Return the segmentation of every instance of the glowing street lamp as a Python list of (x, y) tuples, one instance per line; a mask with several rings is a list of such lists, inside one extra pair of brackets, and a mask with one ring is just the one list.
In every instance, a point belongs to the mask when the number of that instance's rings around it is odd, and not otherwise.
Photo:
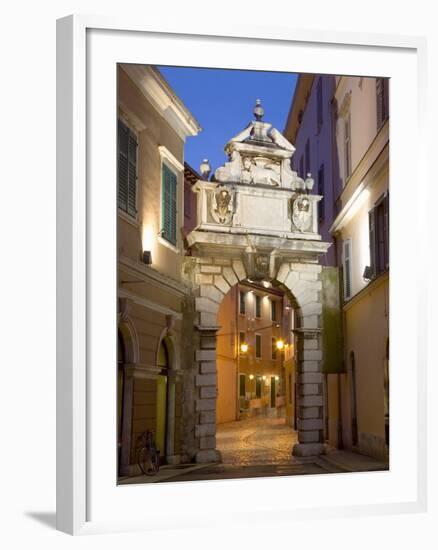
[(276, 341), (276, 346), (278, 350), (282, 350), (284, 347), (284, 341), (280, 339)]
[(243, 354), (247, 353), (248, 349), (248, 344), (244, 342), (240, 345), (240, 349)]

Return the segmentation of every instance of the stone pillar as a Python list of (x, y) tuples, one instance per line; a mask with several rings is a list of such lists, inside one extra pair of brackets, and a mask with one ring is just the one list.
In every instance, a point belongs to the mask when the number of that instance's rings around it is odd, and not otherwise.
[(217, 376), (216, 371), (216, 333), (219, 327), (215, 326), (198, 326), (197, 328), (200, 334), (200, 344), (199, 348), (196, 352), (196, 360), (198, 367), (195, 381), (196, 393), (195, 409), (196, 413), (195, 436), (199, 444), (199, 450), (196, 455), (196, 462), (201, 463), (216, 462), (220, 461), (220, 455), (216, 448), (216, 380)]
[(170, 369), (167, 375), (167, 392), (166, 431), (166, 460), (168, 464), (174, 464), (179, 463), (179, 457), (174, 456), (175, 440), (175, 396), (176, 374), (174, 370)]
[(123, 394), (122, 398), (123, 402), (122, 407), (122, 425), (120, 461), (120, 475), (130, 475), (132, 428), (133, 406), (134, 376), (135, 365), (131, 364), (123, 364), (123, 372), (124, 380), (123, 385)]
[(324, 403), (323, 392), (323, 376), (321, 369), (322, 353), (320, 341), (320, 329), (304, 329), (295, 330), (298, 337), (296, 349), (296, 356), (298, 391), (298, 413), (297, 426), (299, 443), (294, 446), (293, 451), (294, 456), (311, 456), (323, 454), (325, 450), (324, 441), (324, 434), (323, 407)]

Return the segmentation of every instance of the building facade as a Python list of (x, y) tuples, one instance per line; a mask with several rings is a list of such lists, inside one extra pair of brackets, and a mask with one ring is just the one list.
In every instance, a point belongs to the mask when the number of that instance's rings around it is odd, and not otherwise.
[(184, 364), (191, 359), (193, 352), (190, 348), (192, 340), (193, 324), (185, 313), (190, 307), (190, 292), (182, 281), (184, 206), (184, 142), (187, 137), (196, 135), (200, 130), (199, 125), (157, 70), (151, 67), (119, 64), (118, 69), (118, 303), (119, 312), (118, 341), (118, 442), (119, 474), (123, 475), (136, 472), (136, 454), (139, 436), (147, 429), (153, 430), (161, 458), (168, 463), (179, 462), (184, 454), (184, 438), (182, 422), (183, 408)]
[(342, 398), (343, 437), (344, 445), (380, 459), (388, 459), (389, 445), (389, 98), (389, 80), (382, 78), (337, 77), (335, 99), (337, 110), (336, 133), (338, 154), (343, 187), (339, 198), (340, 211), (333, 222), (331, 232), (336, 238), (338, 259), (342, 274), (342, 286), (345, 374), (341, 388)]
[(293, 347), (293, 335), (291, 331), (293, 312), (289, 301), (283, 292), (269, 285), (260, 285), (247, 282), (233, 286), (224, 298), (218, 312), (217, 355), (217, 420), (218, 424), (252, 416), (265, 416), (284, 417), (286, 413), (286, 362)]
[[(325, 373), (325, 437), (330, 444), (359, 452), (384, 460), (388, 459), (389, 429), (389, 202), (389, 135), (388, 80), (378, 78), (342, 77), (322, 75), (300, 75), (285, 131), (287, 136), (294, 139), (297, 147), (294, 167), (300, 171), (313, 171), (317, 178), (319, 193), (324, 195), (322, 210), (319, 214), (322, 235), (328, 235), (332, 245), (326, 259), (325, 276), (334, 282), (338, 281), (339, 297), (325, 295), (334, 307), (326, 309), (327, 316), (323, 325), (323, 339), (326, 343), (323, 353), (323, 369)], [(337, 318), (341, 328), (339, 337), (327, 333), (337, 325)], [(337, 340), (340, 345), (342, 356), (330, 349)]]

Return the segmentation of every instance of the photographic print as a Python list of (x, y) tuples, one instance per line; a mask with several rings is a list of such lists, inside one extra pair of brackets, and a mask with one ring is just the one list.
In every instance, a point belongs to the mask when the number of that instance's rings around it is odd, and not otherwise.
[(117, 475), (119, 484), (193, 481), (389, 470), (389, 78), (122, 64), (117, 65), (117, 239), (118, 312), (117, 415)]

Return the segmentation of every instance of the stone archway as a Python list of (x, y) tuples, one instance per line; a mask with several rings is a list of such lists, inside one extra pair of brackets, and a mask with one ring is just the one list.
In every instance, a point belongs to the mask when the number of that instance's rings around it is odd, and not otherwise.
[[(324, 450), (323, 441), (323, 377), (321, 371), (322, 352), (320, 334), (321, 330), (320, 323), (322, 308), (320, 299), (321, 283), (321, 266), (315, 263), (293, 263), (285, 261), (281, 263), (275, 277), (271, 277), (271, 281), (281, 287), (289, 296), (293, 297), (299, 326), (295, 330), (297, 338), (296, 357), (299, 393), (297, 426), (299, 443), (295, 446), (293, 451), (296, 456), (308, 456), (321, 454)], [(196, 401), (195, 405), (196, 417), (195, 434), (199, 442), (199, 450), (195, 457), (198, 462), (210, 462), (218, 459), (215, 437), (216, 429), (216, 333), (218, 329), (216, 318), (222, 300), (232, 286), (249, 278), (243, 260), (216, 256), (213, 260), (210, 256), (197, 258), (196, 280), (198, 284), (196, 302), (198, 317), (199, 346), (196, 352), (197, 371), (196, 378)]]
[(297, 456), (311, 456), (323, 453), (323, 378), (321, 370), (322, 353), (321, 342), (322, 286), (319, 256), (327, 251), (330, 244), (322, 242), (318, 230), (318, 203), (323, 196), (311, 194), (314, 183), (310, 173), (304, 179), (291, 169), (291, 157), (296, 149), (270, 124), (262, 121), (263, 109), (258, 100), (254, 110), (255, 120), (224, 146), (229, 159), (223, 167), (218, 168), (210, 181), (203, 179), (198, 180), (192, 189), (197, 195), (197, 227), (186, 237), (190, 253), (192, 281), (196, 302), (198, 345), (196, 352), (195, 401), (195, 433), (197, 449), (196, 458), (197, 462), (210, 462), (218, 459), (216, 448), (216, 348), (217, 314), (222, 299), (232, 286), (246, 279), (254, 281), (268, 281), (282, 287), (294, 302), (299, 325), (296, 329), (297, 343), (296, 361), (298, 377), (298, 443), (292, 451)]

